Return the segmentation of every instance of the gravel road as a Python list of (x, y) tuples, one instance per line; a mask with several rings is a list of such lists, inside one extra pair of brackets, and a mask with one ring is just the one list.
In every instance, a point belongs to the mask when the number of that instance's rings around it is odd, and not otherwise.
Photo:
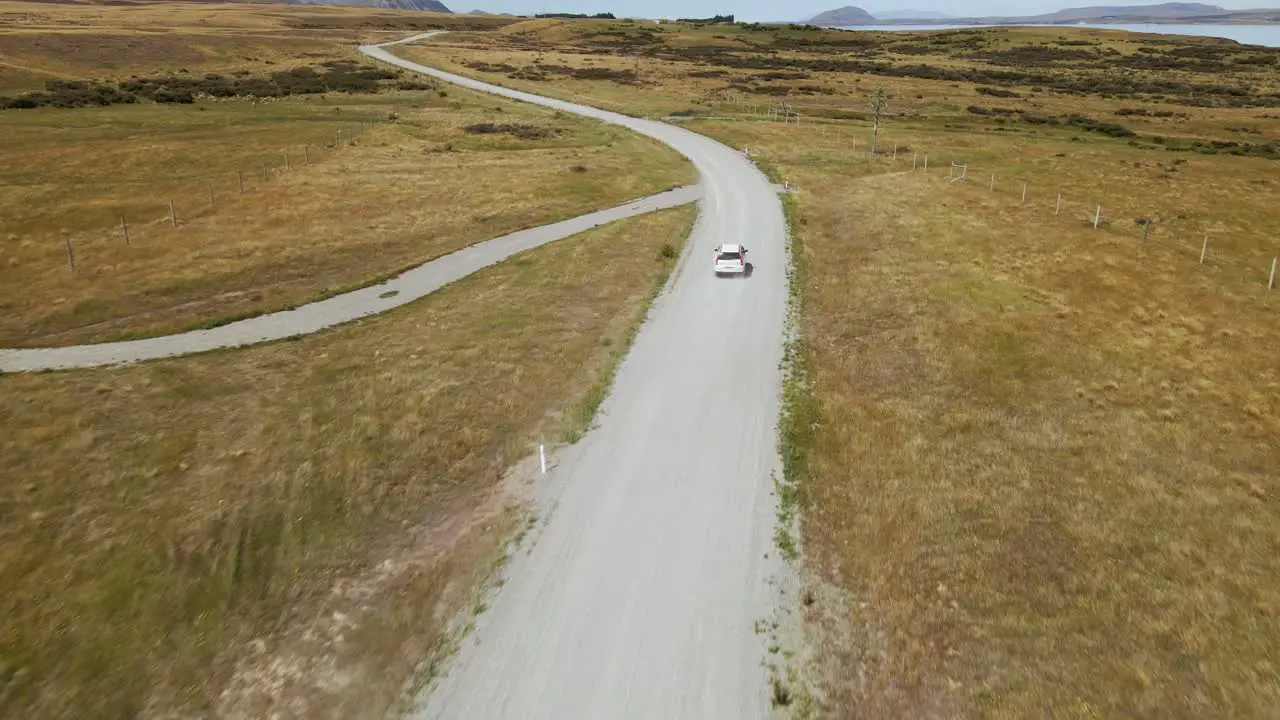
[(97, 367), (164, 358), (255, 344), (308, 334), (402, 306), (515, 254), (580, 233), (605, 223), (697, 201), (702, 191), (695, 184), (552, 224), (529, 229), (472, 245), (426, 263), (380, 283), (287, 310), (262, 315), (213, 328), (137, 340), (52, 348), (0, 349), (0, 373)]
[[(380, 45), (360, 48), (376, 59), (467, 87), (616, 123), (666, 143), (689, 158), (701, 172), (701, 214), (677, 274), (639, 334), (592, 431), (577, 444), (558, 453), (550, 482), (560, 488), (532, 545), (513, 560), (506, 579), (442, 678), (418, 700), (414, 718), (459, 720), (556, 719), (748, 720), (768, 716), (766, 648), (752, 626), (771, 612), (771, 538), (775, 520), (771, 474), (780, 471), (776, 437), (787, 292), (785, 220), (776, 188), (738, 151), (685, 129), (489, 85), (398, 59)], [(755, 269), (750, 278), (717, 279), (711, 271), (712, 249), (721, 242), (744, 242)]]

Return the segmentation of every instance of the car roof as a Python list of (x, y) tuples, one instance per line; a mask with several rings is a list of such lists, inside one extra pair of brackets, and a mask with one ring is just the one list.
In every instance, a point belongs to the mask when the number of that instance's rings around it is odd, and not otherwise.
[(719, 246), (718, 251), (722, 253), (741, 252), (742, 246), (738, 244), (723, 244)]

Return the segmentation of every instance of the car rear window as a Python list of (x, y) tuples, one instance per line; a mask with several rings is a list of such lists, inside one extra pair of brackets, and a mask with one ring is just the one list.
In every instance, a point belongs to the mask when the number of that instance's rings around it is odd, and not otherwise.
[(726, 260), (730, 260), (739, 259), (742, 255), (738, 252), (721, 252), (718, 257), (718, 259)]

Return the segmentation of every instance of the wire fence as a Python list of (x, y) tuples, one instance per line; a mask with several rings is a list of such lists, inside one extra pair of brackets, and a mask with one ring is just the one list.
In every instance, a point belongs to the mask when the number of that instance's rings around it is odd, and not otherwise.
[[(96, 231), (79, 231), (73, 235), (65, 232), (59, 242), (68, 271), (75, 272), (84, 264), (82, 249), (105, 242), (117, 242), (130, 247), (144, 245), (148, 239), (167, 238), (184, 225), (203, 219), (213, 218), (234, 207), (247, 196), (257, 193), (288, 173), (301, 170), (356, 145), (358, 141), (384, 121), (381, 117), (356, 121), (334, 131), (332, 135), (282, 147), (275, 153), (266, 155), (260, 166), (238, 170), (234, 175), (228, 173), (187, 175), (179, 178), (166, 178), (155, 183), (167, 185), (162, 195), (139, 203), (136, 195), (119, 204), (130, 209), (119, 211), (117, 221)], [(109, 201), (94, 199), (91, 204), (110, 205)], [(266, 205), (264, 212), (271, 212), (271, 205)]]
[[(1191, 230), (1198, 220), (1179, 215), (1176, 222), (1161, 221), (1157, 212), (1131, 213), (1133, 207), (1143, 203), (1127, 198), (1091, 198), (1070, 188), (1053, 188), (1043, 181), (1008, 174), (976, 165), (958, 153), (920, 150), (907, 145), (881, 142), (874, 146), (863, 138), (860, 144), (858, 137), (867, 131), (860, 126), (856, 134), (847, 128), (819, 126), (817, 132), (846, 145), (842, 150), (846, 158), (884, 164), (895, 171), (915, 173), (945, 181), (945, 186), (979, 188), (991, 196), (1013, 204), (1029, 213), (1041, 213), (1098, 233), (1132, 239), (1144, 246), (1160, 244), (1175, 247), (1188, 262), (1237, 273), (1242, 282), (1273, 290), (1280, 281), (1280, 251), (1267, 252), (1262, 242), (1254, 252), (1236, 242), (1231, 251), (1227, 251), (1224, 233), (1209, 229), (1214, 223), (1203, 222), (1199, 233)], [(761, 156), (748, 145), (741, 149), (752, 158)], [(794, 187), (788, 179), (787, 188)]]

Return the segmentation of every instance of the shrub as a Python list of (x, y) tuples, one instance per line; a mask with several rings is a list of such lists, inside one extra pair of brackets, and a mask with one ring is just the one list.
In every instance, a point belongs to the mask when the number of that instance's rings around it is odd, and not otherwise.
[(1014, 91), (999, 88), (984, 86), (979, 86), (974, 89), (977, 93), (1000, 98), (1017, 98), (1022, 96)]
[(498, 124), (485, 122), (473, 124), (463, 127), (464, 131), (470, 134), (507, 134), (521, 139), (530, 140), (546, 139), (560, 132), (555, 129), (517, 123), (510, 123)]
[(1008, 108), (988, 108), (980, 106), (972, 105), (965, 108), (969, 113), (984, 116), (1007, 116), (1015, 114), (1016, 111)]
[(1088, 131), (1095, 132), (1118, 138), (1123, 137), (1131, 137), (1135, 135), (1133, 131), (1125, 126), (1115, 123), (1109, 123), (1078, 114), (1072, 114), (1065, 117), (1066, 124), (1084, 129)]
[(195, 103), (193, 93), (189, 90), (181, 89), (173, 90), (166, 88), (161, 88), (153, 94), (153, 100), (158, 103), (189, 104)]

